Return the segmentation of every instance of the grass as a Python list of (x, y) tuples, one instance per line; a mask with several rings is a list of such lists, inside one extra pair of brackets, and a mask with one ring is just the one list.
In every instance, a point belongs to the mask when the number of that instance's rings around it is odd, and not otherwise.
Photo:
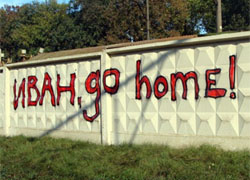
[(180, 149), (171, 148), (167, 146), (153, 145), (130, 145), (108, 146), (98, 145), (86, 142), (73, 141), (64, 139), (55, 139), (47, 137), (39, 139), (27, 138), (22, 136), (12, 137), (13, 138), (0, 137), (0, 180), (7, 180), (34, 179), (53, 179), (57, 180), (70, 179), (113, 180), (131, 180), (176, 179), (180, 180), (191, 179), (250, 179), (250, 151), (225, 151), (216, 147), (205, 145), (198, 147), (191, 147)]

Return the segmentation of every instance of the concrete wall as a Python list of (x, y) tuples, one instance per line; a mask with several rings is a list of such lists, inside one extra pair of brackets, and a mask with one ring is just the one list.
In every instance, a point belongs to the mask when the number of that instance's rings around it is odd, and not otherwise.
[(67, 56), (7, 65), (0, 76), (1, 84), (0, 99), (6, 107), (1, 107), (0, 116), (6, 118), (0, 118), (0, 133), (7, 135), (17, 135), (21, 134), (35, 136), (42, 136), (48, 134), (58, 137), (67, 137), (75, 139), (89, 140), (100, 143), (117, 144), (125, 142), (134, 143), (141, 143), (145, 142), (169, 144), (173, 146), (196, 145), (207, 143), (218, 145), (228, 149), (235, 149), (250, 148), (250, 41), (250, 32), (243, 32), (207, 37), (154, 43), (116, 48), (106, 47), (100, 52), (71, 56)]

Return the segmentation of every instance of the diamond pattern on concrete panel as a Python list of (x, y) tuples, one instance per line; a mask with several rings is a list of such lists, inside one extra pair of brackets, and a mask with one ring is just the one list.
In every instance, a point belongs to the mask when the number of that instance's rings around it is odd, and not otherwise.
[[(149, 78), (151, 84), (153, 84), (153, 83), (156, 78), (158, 74), (157, 58), (158, 58), (157, 54), (155, 53), (146, 53), (142, 55), (141, 68), (141, 77), (146, 76)], [(136, 72), (136, 67), (135, 70), (134, 72)]]
[(158, 107), (158, 111), (160, 112), (164, 112), (162, 113), (166, 112), (175, 113), (176, 111), (176, 102), (173, 102), (169, 99), (161, 99), (163, 100), (159, 100)]
[(136, 113), (141, 112), (141, 100), (136, 100), (135, 97), (134, 93), (126, 93), (126, 106), (127, 112), (134, 112)]
[(66, 71), (68, 63), (67, 65), (65, 64), (59, 64), (57, 65), (56, 66), (56, 75), (59, 74), (61, 78), (60, 84), (64, 84), (66, 80)]
[(149, 99), (143, 99), (139, 100), (141, 101), (141, 108), (142, 106), (141, 111), (144, 112), (149, 112), (156, 113), (157, 115), (158, 109), (158, 104), (157, 99), (153, 98)]
[(177, 123), (178, 127), (177, 130), (178, 134), (185, 135), (195, 135), (196, 133), (196, 118), (194, 113), (189, 113), (177, 112)]
[(212, 98), (199, 98), (196, 102), (196, 112), (201, 113), (209, 113), (216, 112), (216, 100)]
[(223, 97), (223, 98), (216, 99), (216, 103), (217, 113), (237, 113), (238, 111), (238, 104), (236, 100), (231, 99), (227, 97)]
[[(216, 76), (212, 75), (211, 74), (210, 79), (216, 79), (216, 85), (211, 87), (216, 88), (221, 88), (228, 89), (228, 90), (230, 94), (231, 89), (230, 91), (229, 73), (229, 64), (225, 66), (221, 65), (221, 67), (220, 65), (221, 71), (220, 73), (215, 75)], [(235, 83), (235, 88), (237, 88), (237, 83)], [(236, 80), (237, 78), (237, 73), (236, 75)], [(228, 96), (230, 95), (228, 94), (227, 94)]]
[(42, 113), (37, 113), (36, 116), (36, 127), (39, 129), (45, 129), (46, 127), (46, 123), (45, 114), (41, 112)]
[(250, 97), (245, 97), (244, 94), (239, 91), (238, 100), (239, 98), (239, 126), (240, 136), (250, 136), (250, 130), (249, 132), (250, 124)]
[(216, 132), (216, 113), (197, 113), (196, 119), (197, 123), (197, 135), (211, 136), (215, 136)]
[(145, 133), (159, 133), (157, 132), (158, 128), (158, 116), (157, 112), (155, 113), (151, 113), (153, 112), (149, 113), (148, 111), (144, 112), (143, 113), (142, 128), (142, 132)]
[(55, 123), (55, 127), (59, 127), (60, 126), (59, 130), (64, 130), (67, 128), (65, 126), (67, 125), (63, 123), (66, 121), (66, 117), (65, 113), (56, 113), (55, 116), (56, 118)]
[(17, 113), (12, 113), (14, 112), (10, 113), (10, 127), (18, 127), (18, 122)]
[(55, 126), (56, 121), (55, 114), (56, 113), (46, 113), (45, 117), (46, 119), (46, 128), (49, 129), (56, 127)]
[[(78, 122), (78, 117), (76, 117), (68, 121), (68, 123), (66, 125), (66, 129), (68, 130), (75, 131), (79, 130), (79, 122), (78, 124), (79, 120)], [(77, 113), (77, 111), (74, 112), (74, 111), (70, 113), (67, 113), (67, 115), (63, 121), (68, 120), (68, 118), (74, 114), (75, 113)]]
[(118, 133), (116, 132), (123, 133), (127, 132), (127, 126), (126, 113), (117, 113), (119, 112), (115, 113), (113, 117), (114, 117), (113, 120), (114, 118), (113, 125), (113, 132)]
[(241, 96), (243, 95), (241, 94), (240, 93), (238, 99), (239, 97), (239, 110), (240, 114), (241, 112), (245, 113), (249, 113), (250, 115), (250, 97)]
[(100, 70), (100, 62), (98, 61), (90, 61), (90, 69), (92, 73), (92, 71), (95, 72), (98, 70)]
[(36, 75), (36, 68), (34, 67), (30, 67), (32, 68), (27, 68), (27, 78), (28, 76), (32, 76)]
[(238, 91), (244, 95), (242, 96), (248, 96), (249, 98), (250, 94), (250, 87), (249, 89), (250, 85), (250, 80), (249, 82), (250, 77), (250, 73), (245, 73), (247, 72), (243, 73), (242, 74), (242, 75), (240, 79), (238, 81), (238, 85), (239, 83), (238, 87)]
[[(13, 89), (14, 83), (15, 78), (17, 80), (18, 75), (18, 71), (16, 70), (10, 70), (10, 89)], [(10, 95), (13, 96), (12, 92)]]
[(82, 112), (79, 117), (79, 130), (82, 131), (87, 132), (91, 131), (91, 123), (85, 120), (83, 117)]
[(26, 78), (27, 76), (27, 70), (25, 69), (20, 69), (19, 68), (18, 73), (17, 81), (20, 82), (24, 79), (22, 78)]
[(174, 71), (176, 65), (174, 64), (176, 63), (175, 60), (175, 55), (176, 51), (174, 50), (170, 50), (168, 51), (163, 51), (158, 53), (158, 61), (157, 66), (158, 64), (158, 70), (162, 73), (164, 73), (167, 69), (172, 71), (171, 72), (173, 72), (173, 69)]
[(202, 67), (206, 68), (210, 67), (214, 67), (215, 62), (214, 57), (214, 48), (212, 47), (199, 47), (201, 48), (196, 48), (194, 54), (195, 52), (195, 66), (198, 67)]
[(194, 113), (195, 111), (195, 100), (190, 100), (192, 99), (188, 100), (180, 99), (180, 96), (179, 98), (178, 96), (179, 99), (177, 99), (177, 112), (183, 112)]
[[(237, 56), (236, 58), (237, 64), (242, 64), (240, 65), (246, 64), (250, 64), (250, 58), (249, 54), (250, 50), (250, 46), (249, 42), (247, 43), (242, 43), (237, 45)], [(249, 66), (248, 67), (249, 69)]]
[(176, 68), (179, 72), (182, 68), (189, 68), (189, 69), (194, 67), (194, 50), (192, 49), (181, 49), (176, 52)]
[(17, 115), (18, 119), (18, 127), (21, 128), (26, 128), (27, 126), (27, 114), (25, 113), (18, 113), (18, 117)]
[[(57, 113), (61, 113), (59, 112), (63, 113), (67, 112), (67, 107), (66, 107), (70, 100), (71, 99), (68, 100), (65, 96), (66, 93), (61, 93), (61, 95), (60, 102), (58, 103), (60, 103), (59, 106), (56, 104), (56, 110), (55, 108), (56, 112)], [(57, 104), (57, 101), (56, 102)]]
[(78, 74), (78, 80), (82, 82), (86, 82), (85, 81), (87, 78), (90, 72), (91, 72), (90, 67), (90, 62), (86, 61), (82, 62), (80, 62), (78, 66), (79, 69)]
[[(66, 107), (66, 111), (69, 112), (76, 112), (77, 111), (79, 106), (78, 107), (77, 95), (74, 100), (74, 104), (73, 106), (70, 102), (71, 98), (71, 93), (70, 92), (66, 92), (65, 94), (64, 92), (64, 95), (68, 96), (66, 98), (66, 105), (65, 103)], [(61, 94), (63, 95), (63, 93)]]
[(249, 132), (250, 126), (250, 113), (239, 113), (239, 118), (240, 126), (239, 130), (240, 132), (240, 136), (245, 137), (250, 137), (250, 130)]
[[(122, 84), (125, 86), (126, 92), (134, 92), (135, 94), (135, 75), (136, 71), (132, 72), (125, 72), (127, 73), (123, 72), (121, 74), (125, 73), (123, 74), (125, 74), (125, 79), (122, 81), (126, 83), (127, 84)], [(143, 86), (145, 86), (144, 84)]]
[(121, 72), (126, 72), (126, 71), (125, 67), (126, 69), (125, 57), (123, 56), (119, 56), (117, 57), (112, 57), (111, 66), (112, 68), (116, 68), (117, 69)]
[(177, 126), (176, 117), (176, 113), (163, 112), (159, 112), (159, 119), (158, 130), (159, 134), (176, 134), (177, 132)]
[(100, 116), (99, 114), (98, 118), (97, 118), (90, 124), (91, 126), (91, 132), (100, 132)]
[(243, 72), (246, 73), (248, 72), (249, 74), (250, 70), (250, 62), (246, 63), (239, 63), (236, 58), (236, 62), (237, 64), (238, 70)]
[[(211, 66), (207, 67), (197, 66), (195, 67), (195, 71), (196, 73), (198, 78), (198, 82), (200, 90), (205, 90), (206, 86), (206, 79), (205, 81), (206, 75), (206, 70), (210, 69), (214, 69), (214, 67), (209, 67)], [(211, 77), (212, 79), (212, 74)]]
[(140, 132), (141, 132), (141, 123), (142, 117), (140, 113), (136, 112), (135, 113), (133, 112), (127, 112), (127, 132), (131, 134), (132, 132), (132, 134), (136, 134)]
[(113, 99), (112, 103), (113, 101), (113, 106), (112, 110), (115, 115), (117, 112), (126, 112), (126, 97), (125, 93), (122, 94), (116, 97), (113, 96), (112, 99)]
[(215, 48), (215, 59), (216, 65), (217, 67), (221, 65), (225, 65), (229, 66), (229, 56), (237, 54), (236, 53), (236, 47), (237, 46), (233, 45), (227, 44), (229, 45), (220, 45), (216, 47)]
[(50, 76), (52, 80), (52, 82), (51, 82), (54, 88), (54, 85), (56, 85), (57, 74), (56, 73), (56, 66), (54, 65), (49, 65), (47, 66), (46, 66), (45, 70)]
[(216, 100), (217, 114), (217, 135), (220, 136), (237, 136), (239, 133), (238, 114), (238, 106), (237, 101), (225, 97), (225, 98), (218, 99)]
[(226, 113), (217, 113), (217, 119), (216, 121), (217, 131), (216, 135), (219, 136), (238, 136), (239, 134), (239, 129), (238, 114), (236, 113), (228, 113), (224, 112)]
[(135, 77), (136, 69), (136, 64), (137, 60), (141, 60), (142, 62), (142, 60), (140, 55), (129, 55), (125, 57), (125, 69), (126, 71), (124, 72), (129, 73), (133, 73)]
[(27, 113), (27, 127), (30, 128), (36, 128), (36, 113), (35, 112), (33, 113)]

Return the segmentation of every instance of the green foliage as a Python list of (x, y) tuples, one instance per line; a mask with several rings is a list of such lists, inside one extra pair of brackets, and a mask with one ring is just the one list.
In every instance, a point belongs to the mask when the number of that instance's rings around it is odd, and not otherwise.
[(250, 1), (248, 0), (239, 0), (235, 1), (229, 0), (223, 0), (223, 10), (222, 8), (223, 14), (223, 27), (224, 31), (239, 31), (250, 30)]
[(5, 6), (5, 7), (0, 9), (0, 47), (3, 51), (7, 57), (16, 57), (17, 54), (16, 53), (18, 49), (18, 48), (12, 38), (11, 34), (12, 34), (14, 29), (16, 28), (17, 24), (18, 13), (19, 7), (9, 6)]
[[(191, 34), (196, 31), (199, 31), (200, 27), (198, 26), (203, 26), (208, 33), (212, 33), (216, 32), (216, 5), (215, 0), (188, 0), (188, 4), (190, 15), (189, 19), (188, 17), (186, 32), (187, 34)], [(239, 0), (235, 1), (229, 0), (222, 0), (222, 21), (223, 31), (239, 31), (250, 30), (250, 14), (249, 16), (250, 8), (250, 1), (248, 0)]]
[(132, 145), (106, 146), (98, 145), (86, 142), (80, 142), (63, 139), (54, 139), (46, 137), (41, 139), (33, 138), (26, 138), (22, 136), (8, 138), (0, 137), (0, 179), (4, 180), (25, 179), (103, 179), (119, 179), (123, 180), (130, 179), (140, 180), (163, 179), (217, 179), (250, 179), (250, 151), (227, 151), (211, 146), (205, 145), (198, 147), (191, 147), (180, 149), (176, 149), (158, 145)]
[[(19, 61), (18, 50), (22, 49), (26, 49), (29, 55), (36, 55), (40, 47), (44, 47), (46, 52), (57, 51), (62, 50), (117, 43), (130, 41), (128, 34), (133, 37), (135, 41), (146, 40), (147, 36), (146, 19), (146, 0), (72, 0), (67, 4), (59, 4), (54, 0), (50, 0), (45, 3), (39, 3), (35, 1), (31, 3), (25, 4), (20, 7), (6, 6), (0, 9), (0, 42), (1, 48), (7, 57), (11, 57), (15, 61)], [(150, 35), (151, 39), (161, 38), (191, 34), (198, 34), (203, 28), (208, 33), (212, 33), (216, 32), (216, 7), (215, 0), (149, 0), (150, 22)], [(240, 0), (236, 1), (228, 0), (223, 0), (222, 5), (223, 31), (238, 31), (249, 30), (250, 26), (249, 12), (250, 0)]]
[[(106, 34), (101, 40), (102, 44), (107, 44), (120, 42), (129, 41), (129, 39), (126, 34), (126, 32), (133, 37), (135, 41), (145, 40), (147, 39), (146, 16), (146, 1), (138, 0), (114, 0), (110, 2), (108, 7), (104, 13), (108, 23)], [(188, 16), (187, 5), (186, 1), (182, 0), (164, 0), (166, 1), (158, 0), (149, 0), (150, 24), (150, 35), (151, 39), (163, 38), (166, 37), (182, 35), (184, 31), (185, 18)]]

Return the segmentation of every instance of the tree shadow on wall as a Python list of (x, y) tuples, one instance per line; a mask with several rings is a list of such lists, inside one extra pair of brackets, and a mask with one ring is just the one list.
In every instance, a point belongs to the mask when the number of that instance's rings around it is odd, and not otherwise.
[[(141, 101), (141, 110), (139, 118), (140, 119), (134, 120), (137, 121), (135, 125), (133, 130), (130, 131), (130, 133), (125, 132), (130, 135), (130, 137), (128, 143), (132, 143), (134, 142), (139, 131), (141, 126), (143, 125), (143, 120), (145, 120), (144, 116), (144, 112), (145, 112), (148, 106), (150, 99), (146, 99), (143, 96), (141, 100), (136, 100), (135, 98), (135, 101)], [(56, 125), (52, 128), (48, 130), (47, 130), (39, 136), (39, 138), (43, 137), (52, 133), (63, 127), (65, 125), (71, 121), (75, 118), (83, 113), (83, 110), (88, 109), (95, 106), (95, 101), (93, 101), (79, 109), (77, 112), (69, 116), (63, 121)], [(174, 49), (174, 48), (178, 46), (167, 48), (161, 49), (166, 51), (167, 52), (161, 54), (156, 61), (153, 62), (141, 68), (141, 74), (145, 74), (146, 73), (153, 68), (158, 65), (161, 68), (158, 70), (158, 74), (162, 70), (163, 66), (161, 66), (162, 61), (163, 63), (167, 58), (167, 57), (175, 53), (176, 52)], [(114, 136), (113, 142), (114, 144), (118, 144), (120, 142), (118, 126), (118, 120), (119, 115), (115, 114), (113, 114), (113, 121), (114, 127), (112, 127)], [(132, 76), (126, 77), (126, 79), (124, 82), (120, 82), (119, 88), (124, 87), (131, 81), (135, 82), (136, 70), (135, 68), (135, 72)], [(117, 112), (117, 101), (115, 100), (114, 99), (113, 104), (114, 109), (113, 113)], [(177, 39), (176, 44), (185, 42), (188, 39), (181, 39), (183, 40), (178, 40)], [(101, 96), (100, 101), (102, 100), (102, 96), (106, 93), (103, 89), (101, 92)], [(141, 54), (145, 52), (151, 52), (154, 50), (151, 50), (147, 51), (142, 51)], [(101, 127), (101, 135), (103, 134), (102, 129)], [(85, 120), (82, 116), (82, 120), (85, 121)], [(102, 138), (101, 143), (103, 143), (103, 139)], [(135, 93), (134, 98), (137, 92), (133, 92)], [(103, 123), (101, 118), (101, 124)], [(152, 93), (154, 93), (153, 90)], [(101, 102), (98, 103), (101, 104)], [(161, 50), (160, 48), (159, 51)], [(152, 86), (152, 81), (151, 84)]]

